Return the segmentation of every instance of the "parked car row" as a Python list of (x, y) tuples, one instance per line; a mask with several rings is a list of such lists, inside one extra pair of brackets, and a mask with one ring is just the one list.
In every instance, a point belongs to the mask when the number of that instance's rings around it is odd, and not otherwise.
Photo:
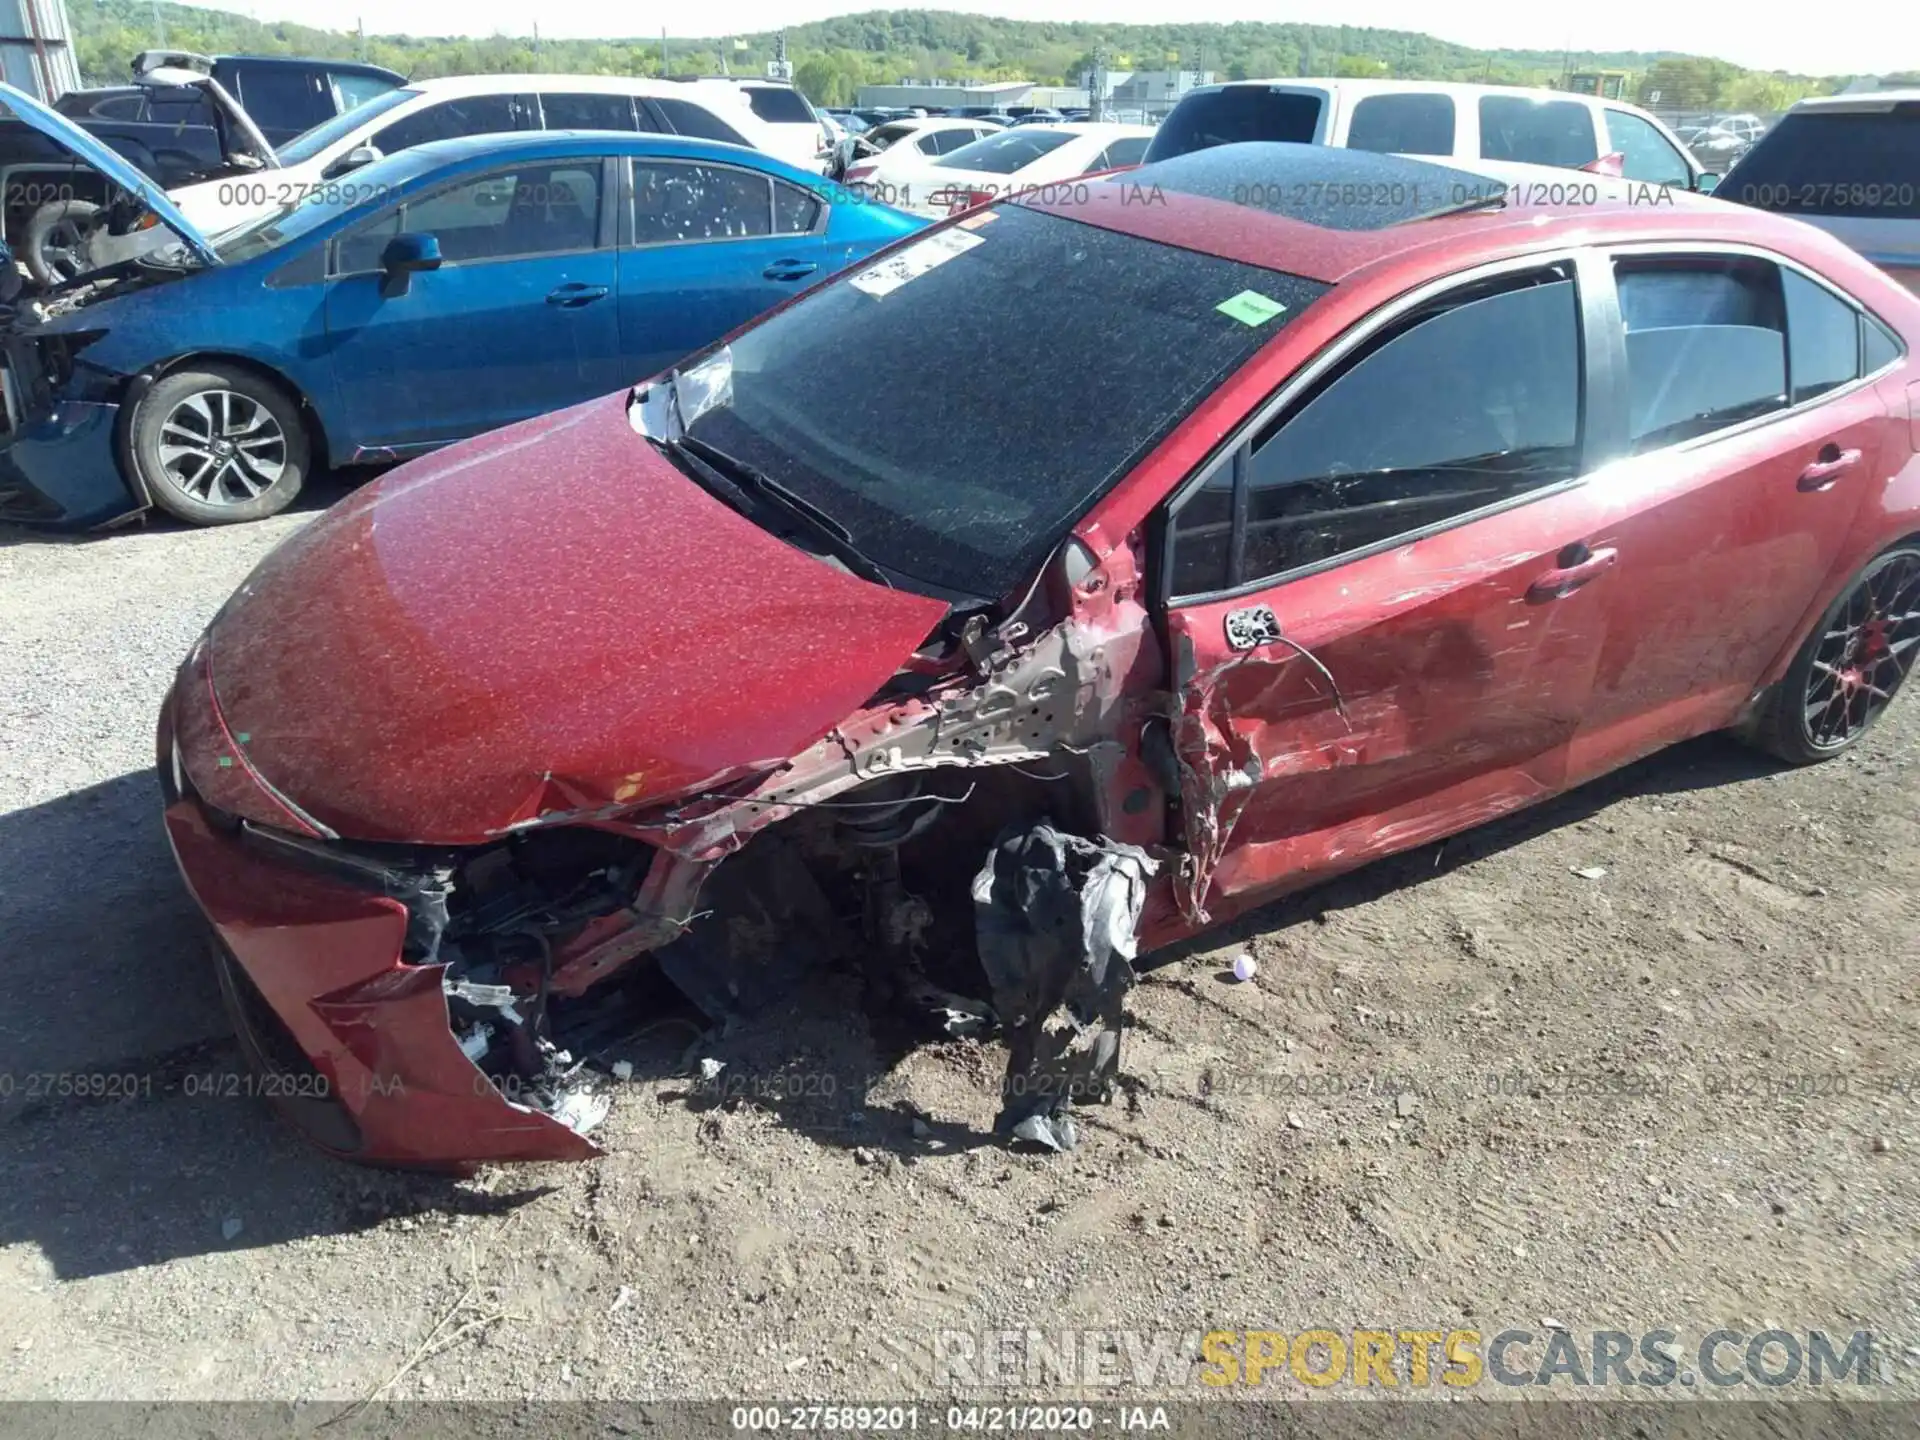
[[(103, 176), (169, 238), (17, 308), (6, 341), (7, 436), (0, 457), (0, 517), (97, 526), (155, 506), (192, 522), (221, 523), (273, 514), (294, 499), (313, 463), (388, 462), (587, 398), (661, 367), (923, 223), (882, 205), (860, 204), (817, 174), (737, 143), (638, 131), (634, 125), (430, 139), (453, 116), (475, 124), (474, 105), (519, 97), (455, 82), (429, 82), (381, 97), (288, 147), (287, 192), (212, 199), (215, 214), (240, 221), (211, 234), (153, 182), (62, 116), (15, 90), (3, 92), (11, 116), (61, 142)], [(532, 91), (532, 115), (594, 105), (608, 118), (704, 109), (677, 95), (644, 95), (577, 77), (537, 77), (561, 83)], [(355, 163), (349, 180), (328, 182), (327, 167), (371, 133), (387, 137), (408, 123), (421, 127), (394, 155)]]

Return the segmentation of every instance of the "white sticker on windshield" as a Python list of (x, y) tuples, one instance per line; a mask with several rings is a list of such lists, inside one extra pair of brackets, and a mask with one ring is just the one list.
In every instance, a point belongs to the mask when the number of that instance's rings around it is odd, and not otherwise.
[(949, 228), (904, 249), (857, 275), (848, 282), (852, 287), (877, 298), (882, 297), (983, 242), (983, 236)]

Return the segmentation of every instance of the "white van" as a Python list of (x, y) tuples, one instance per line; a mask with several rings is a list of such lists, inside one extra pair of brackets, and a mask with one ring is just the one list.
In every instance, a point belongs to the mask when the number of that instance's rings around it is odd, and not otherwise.
[(1649, 113), (1622, 102), (1557, 91), (1456, 83), (1331, 78), (1229, 82), (1190, 91), (1162, 121), (1144, 163), (1214, 146), (1247, 141), (1310, 143), (1387, 153), (1533, 164), (1580, 169), (1617, 153), (1620, 173), (1627, 179), (1696, 190), (1713, 188), (1703, 169), (1674, 134)]
[(375, 159), (425, 142), (499, 132), (570, 129), (665, 132), (733, 143), (777, 155), (780, 150), (752, 109), (747, 96), (731, 87), (692, 86), (636, 77), (544, 74), (463, 76), (420, 81), (387, 92), (300, 135), (275, 151), (281, 168), (244, 178), (202, 182), (169, 192), (175, 203), (202, 233), (214, 235), (303, 198), (317, 186), (340, 179)]

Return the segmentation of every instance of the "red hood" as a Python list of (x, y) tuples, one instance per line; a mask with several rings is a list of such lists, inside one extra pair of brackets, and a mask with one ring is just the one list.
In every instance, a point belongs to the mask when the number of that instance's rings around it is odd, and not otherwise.
[[(209, 631), (212, 684), (226, 727), (261, 778), (314, 818), (348, 838), (468, 844), (547, 811), (658, 802), (718, 779), (788, 760), (868, 699), (924, 639), (946, 608), (938, 601), (860, 581), (772, 537), (689, 481), (628, 426), (623, 393), (482, 437), (401, 468), (338, 505), (271, 553), (222, 610)], [(213, 756), (186, 756), (190, 772), (213, 764)]]

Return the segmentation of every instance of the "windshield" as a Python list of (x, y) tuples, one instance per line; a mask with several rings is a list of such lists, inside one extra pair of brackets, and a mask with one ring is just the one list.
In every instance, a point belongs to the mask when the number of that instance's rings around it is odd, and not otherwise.
[(344, 137), (357, 132), (379, 116), (420, 96), (423, 92), (410, 89), (390, 89), (302, 133), (277, 150), (276, 155), (284, 167), (299, 164), (315, 157)]
[(1036, 129), (1017, 129), (1000, 132), (962, 146), (935, 162), (937, 168), (950, 168), (984, 173), (1011, 174), (1031, 164), (1053, 150), (1068, 143), (1072, 135)]
[(1319, 94), (1255, 85), (1233, 85), (1217, 90), (1195, 92), (1179, 102), (1159, 127), (1147, 152), (1148, 163), (1222, 145), (1245, 142), (1276, 142), (1313, 143), (1319, 122), (1322, 102)]
[(877, 264), (848, 273), (731, 341), (728, 397), (693, 421), (688, 433), (752, 465), (846, 528), (857, 548), (904, 582), (946, 597), (1002, 598), (1022, 584), (1090, 503), (1128, 471), (1209, 393), (1328, 287), (1291, 275), (1177, 248), (1005, 203), (894, 251)]

